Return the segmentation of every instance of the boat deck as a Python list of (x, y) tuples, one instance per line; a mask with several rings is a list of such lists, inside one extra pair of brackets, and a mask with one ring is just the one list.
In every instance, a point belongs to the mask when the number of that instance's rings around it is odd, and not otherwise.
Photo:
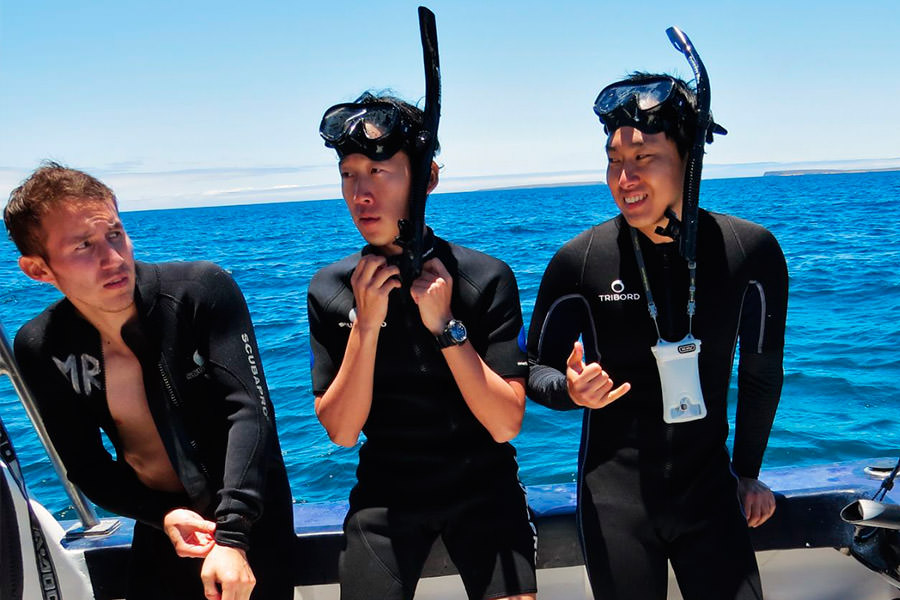
[[(890, 600), (900, 598), (900, 591), (842, 552), (851, 542), (855, 529), (838, 518), (842, 508), (860, 497), (871, 497), (880, 484), (880, 479), (865, 472), (866, 466), (894, 466), (895, 458), (767, 470), (760, 477), (776, 491), (777, 510), (767, 523), (751, 532), (763, 579), (767, 600)], [(538, 554), (540, 600), (589, 598), (575, 523), (575, 484), (529, 486), (529, 501), (535, 514), (539, 537)], [(306, 600), (337, 599), (337, 558), (342, 544), (341, 525), (348, 506), (342, 503), (294, 505), (298, 547), (294, 557), (297, 597)], [(132, 523), (124, 518), (122, 528), (104, 540), (79, 539), (65, 543), (70, 550), (84, 550), (98, 600), (112, 600), (123, 595)], [(465, 598), (462, 585), (439, 539), (427, 561), (416, 598), (428, 599)], [(674, 578), (670, 577), (670, 598), (680, 598)]]

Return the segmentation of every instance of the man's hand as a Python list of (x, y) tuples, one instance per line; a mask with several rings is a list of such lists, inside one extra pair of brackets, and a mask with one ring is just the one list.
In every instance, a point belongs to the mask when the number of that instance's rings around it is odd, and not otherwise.
[(757, 479), (745, 477), (739, 477), (738, 484), (738, 493), (742, 503), (749, 527), (753, 528), (762, 524), (770, 518), (774, 512), (776, 507), (774, 495), (766, 485)]
[(440, 259), (434, 258), (424, 263), (422, 273), (413, 283), (410, 290), (412, 298), (418, 307), (423, 324), (436, 336), (441, 334), (452, 317), (450, 307), (453, 285), (453, 279)]
[(217, 544), (209, 553), (204, 561), (201, 572), (201, 578), (204, 588), (204, 596), (210, 600), (248, 600), (256, 582), (255, 577), (246, 559), (246, 554), (243, 550)]
[(615, 401), (629, 391), (631, 387), (627, 382), (613, 390), (613, 382), (599, 364), (595, 362), (585, 365), (583, 361), (583, 345), (577, 341), (573, 345), (573, 350), (567, 360), (566, 380), (568, 393), (573, 402), (578, 405), (593, 409), (601, 408)]
[(216, 523), (205, 519), (197, 513), (188, 509), (180, 508), (171, 511), (165, 515), (163, 523), (164, 531), (171, 541), (178, 557), (205, 558), (215, 545), (213, 535), (216, 528)]
[(356, 322), (353, 326), (365, 329), (380, 328), (386, 317), (388, 306), (388, 296), (392, 290), (402, 286), (398, 278), (399, 270), (397, 266), (388, 265), (386, 260), (383, 256), (375, 255), (366, 255), (361, 258), (351, 277), (351, 285), (355, 299)]

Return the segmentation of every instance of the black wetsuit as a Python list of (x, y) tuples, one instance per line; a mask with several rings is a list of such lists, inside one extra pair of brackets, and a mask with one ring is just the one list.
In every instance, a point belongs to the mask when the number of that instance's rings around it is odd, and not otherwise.
[[(171, 543), (161, 530), (164, 515), (174, 508), (187, 507), (217, 522), (215, 537), (218, 544), (244, 549), (258, 581), (253, 598), (292, 598), (289, 568), (294, 539), (291, 496), (275, 428), (275, 420), (249, 315), (240, 290), (227, 273), (211, 263), (178, 263), (154, 265), (137, 262), (135, 300), (138, 316), (123, 327), (123, 338), (140, 362), (148, 406), (168, 455), (186, 493), (169, 493), (152, 490), (141, 483), (123, 456), (123, 449), (107, 401), (100, 335), (66, 298), (56, 303), (20, 329), (15, 339), (15, 355), (70, 479), (99, 507), (136, 520), (128, 598), (203, 598), (199, 560), (177, 558)], [(101, 428), (117, 450), (114, 459), (102, 445)]]
[[(783, 348), (787, 298), (787, 274), (783, 255), (774, 237), (762, 227), (738, 218), (701, 211), (698, 230), (696, 312), (692, 333), (702, 342), (699, 364), (701, 384), (708, 415), (702, 420), (669, 425), (663, 421), (661, 387), (651, 347), (658, 341), (639, 274), (629, 228), (621, 216), (583, 232), (558, 251), (544, 273), (527, 341), (530, 360), (529, 397), (554, 409), (577, 409), (566, 392), (566, 360), (583, 330), (586, 356), (596, 360), (591, 331), (595, 331), (599, 361), (617, 386), (630, 381), (632, 388), (622, 398), (601, 409), (585, 411), (579, 462), (579, 517), (584, 551), (594, 591), (598, 598), (665, 598), (667, 556), (672, 560), (685, 598), (755, 598), (759, 592), (758, 573), (730, 467), (739, 475), (757, 478), (781, 390)], [(675, 342), (687, 335), (688, 270), (674, 243), (656, 244), (638, 234), (663, 338)], [(728, 432), (726, 401), (737, 338), (740, 342), (737, 418), (732, 464), (725, 445)]]
[[(520, 574), (509, 572), (509, 580), (496, 582), (503, 595), (533, 591), (534, 540), (512, 445), (496, 442), (469, 409), (432, 334), (425, 328), (407, 287), (391, 292), (386, 318), (378, 339), (371, 410), (363, 429), (367, 439), (360, 450), (357, 483), (350, 495), (350, 509), (345, 527), (351, 556), (342, 563), (342, 598), (410, 597), (432, 541), (441, 533), (472, 597), (481, 597), (490, 582), (480, 580), (481, 574), (472, 575), (464, 561), (500, 542), (526, 553), (509, 562)], [(450, 312), (467, 326), (469, 341), (491, 370), (505, 378), (527, 378), (527, 358), (519, 341), (522, 325), (517, 286), (510, 268), (499, 260), (436, 238), (432, 255), (442, 261), (454, 280)], [(314, 394), (324, 395), (341, 366), (349, 336), (355, 302), (350, 278), (362, 254), (357, 253), (320, 270), (310, 283), (308, 299)], [(353, 531), (364, 526), (367, 543), (372, 544), (372, 530), (387, 527), (385, 536), (401, 535), (406, 526), (393, 520), (386, 524), (385, 509), (402, 516), (411, 528), (420, 532), (406, 558), (398, 551), (395, 576), (403, 580), (403, 590), (382, 591), (363, 567), (378, 561), (355, 558)], [(480, 502), (500, 505), (496, 514), (471, 514), (471, 505)], [(494, 534), (492, 528), (502, 526), (510, 530)], [(473, 527), (480, 522), (485, 527), (480, 534)], [(516, 577), (524, 583), (525, 589), (516, 588)]]

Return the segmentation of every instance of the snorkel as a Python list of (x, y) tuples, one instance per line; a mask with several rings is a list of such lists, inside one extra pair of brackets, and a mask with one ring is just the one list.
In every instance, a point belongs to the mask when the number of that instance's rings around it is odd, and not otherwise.
[(416, 151), (410, 156), (412, 177), (409, 207), (409, 219), (399, 220), (399, 234), (395, 241), (403, 250), (403, 259), (400, 264), (401, 278), (405, 285), (410, 285), (421, 273), (423, 260), (425, 229), (425, 208), (437, 138), (437, 133), (440, 116), (440, 70), (435, 18), (434, 13), (424, 6), (419, 6), (418, 11), (426, 85), (423, 127), (415, 141)]
[(696, 112), (696, 127), (693, 143), (689, 151), (685, 172), (681, 221), (680, 225), (674, 215), (667, 212), (670, 222), (664, 231), (677, 227), (679, 231), (678, 238), (680, 254), (690, 263), (694, 261), (696, 257), (699, 194), (702, 166), (705, 144), (713, 142), (713, 133), (726, 134), (726, 130), (713, 122), (710, 110), (710, 87), (706, 68), (687, 35), (676, 26), (672, 26), (665, 31), (674, 47), (685, 56), (694, 74), (697, 101)]
[(606, 86), (595, 100), (594, 111), (603, 124), (605, 132), (610, 135), (620, 127), (633, 127), (647, 134), (665, 133), (667, 137), (675, 141), (680, 155), (687, 155), (683, 188), (681, 221), (671, 208), (665, 212), (668, 222), (665, 227), (657, 227), (655, 233), (678, 241), (680, 254), (690, 263), (695, 261), (699, 194), (705, 143), (712, 143), (714, 133), (727, 134), (726, 130), (713, 122), (710, 110), (710, 89), (706, 69), (689, 39), (681, 30), (673, 26), (666, 30), (674, 46), (685, 55), (694, 74), (697, 89), (692, 92), (684, 82), (671, 76), (635, 73), (629, 78)]
[(319, 132), (327, 147), (335, 149), (340, 160), (349, 154), (360, 153), (374, 161), (387, 160), (402, 150), (408, 155), (410, 163), (410, 187), (408, 209), (408, 217), (398, 220), (399, 233), (393, 241), (403, 250), (397, 257), (401, 282), (408, 288), (421, 272), (426, 251), (425, 207), (431, 179), (431, 169), (437, 146), (437, 133), (440, 115), (440, 72), (435, 17), (429, 9), (420, 6), (418, 12), (426, 82), (425, 104), (419, 120), (419, 109), (393, 96), (376, 96), (366, 92), (353, 102), (334, 105), (325, 111), (319, 127)]
[(701, 340), (693, 336), (693, 324), (696, 311), (696, 248), (700, 178), (705, 144), (712, 141), (712, 133), (726, 133), (724, 129), (714, 124), (709, 110), (710, 96), (708, 77), (704, 66), (686, 35), (674, 26), (666, 32), (677, 49), (685, 55), (694, 73), (697, 88), (693, 93), (685, 82), (668, 75), (634, 73), (627, 79), (611, 84), (600, 90), (593, 107), (610, 139), (620, 127), (629, 127), (649, 135), (664, 134), (674, 145), (679, 157), (686, 157), (683, 185), (681, 222), (671, 207), (663, 213), (668, 220), (666, 226), (654, 228), (658, 235), (673, 238), (678, 244), (679, 252), (687, 263), (689, 278), (687, 307), (688, 325), (686, 336), (679, 341), (665, 340), (657, 319), (658, 309), (653, 299), (637, 231), (633, 225), (628, 227), (650, 317), (656, 330), (657, 342), (650, 349), (656, 361), (662, 392), (663, 421), (667, 423), (683, 423), (705, 418), (707, 414), (699, 374), (699, 359)]

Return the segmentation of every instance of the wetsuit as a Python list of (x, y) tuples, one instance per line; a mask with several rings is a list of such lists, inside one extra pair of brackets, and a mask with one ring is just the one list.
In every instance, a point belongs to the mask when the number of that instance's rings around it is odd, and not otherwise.
[[(350, 495), (350, 508), (345, 525), (347, 544), (341, 559), (342, 598), (411, 598), (432, 542), (441, 535), (472, 599), (534, 592), (535, 538), (518, 472), (514, 448), (508, 443), (497, 443), (470, 411), (432, 334), (425, 328), (407, 287), (390, 293), (387, 315), (378, 339), (371, 410), (363, 429), (366, 439), (360, 450), (356, 484)], [(528, 372), (526, 355), (517, 340), (523, 327), (516, 283), (509, 266), (494, 258), (435, 238), (428, 258), (439, 257), (454, 280), (450, 312), (467, 326), (469, 340), (488, 366), (502, 378), (525, 378)], [(308, 298), (310, 334), (314, 363), (312, 368), (313, 390), (317, 396), (324, 394), (340, 369), (349, 337), (355, 303), (350, 278), (362, 254), (356, 253), (319, 271), (310, 283)]]
[[(663, 420), (661, 385), (651, 348), (657, 340), (640, 277), (629, 228), (622, 215), (582, 233), (561, 248), (547, 267), (539, 290), (528, 338), (530, 373), (528, 391), (531, 398), (554, 409), (578, 409), (566, 392), (566, 360), (581, 332), (588, 360), (598, 360), (617, 386), (630, 381), (632, 389), (603, 409), (585, 410), (579, 461), (579, 522), (586, 561), (595, 596), (606, 599), (665, 598), (667, 557), (671, 558), (684, 598), (761, 598), (758, 574), (733, 475), (757, 478), (781, 390), (783, 347), (787, 297), (787, 275), (784, 257), (774, 237), (762, 227), (738, 218), (701, 211), (698, 228), (696, 302), (693, 333), (702, 343), (699, 361), (701, 386), (708, 413), (703, 420), (667, 425)], [(688, 270), (674, 243), (655, 244), (638, 234), (663, 339), (679, 341), (687, 334)], [(730, 463), (726, 447), (728, 431), (726, 402), (737, 338), (740, 342), (737, 415), (733, 459)]]
[[(249, 314), (239, 288), (227, 273), (211, 263), (178, 263), (154, 265), (137, 262), (135, 301), (138, 316), (123, 327), (122, 336), (141, 364), (147, 403), (164, 446), (185, 493), (158, 492), (143, 485), (127, 462), (106, 398), (104, 366), (100, 335), (66, 298), (56, 303), (20, 329), (15, 340), (15, 355), (50, 435), (72, 481), (99, 507), (136, 520), (128, 598), (203, 598), (199, 559), (179, 559), (161, 527), (164, 514), (182, 506), (193, 510), (216, 522), (215, 538), (218, 544), (244, 549), (257, 580), (253, 598), (292, 598), (289, 564), (294, 542), (291, 496), (275, 428), (275, 419)], [(101, 428), (116, 450), (116, 459), (108, 453), (101, 440)]]

